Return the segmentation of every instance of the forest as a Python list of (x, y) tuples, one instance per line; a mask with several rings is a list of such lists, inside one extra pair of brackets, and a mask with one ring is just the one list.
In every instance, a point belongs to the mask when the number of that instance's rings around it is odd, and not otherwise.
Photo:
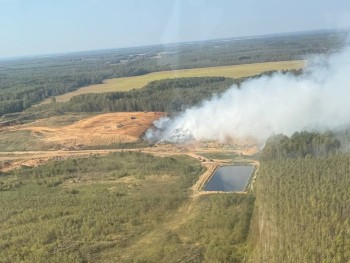
[(247, 63), (274, 61), (282, 61), (298, 59), (304, 59), (307, 55), (333, 52), (340, 49), (346, 37), (345, 33), (333, 32), (315, 32), (307, 34), (303, 33), (252, 39), (237, 39), (217, 40), (191, 43), (191, 45), (181, 44), (98, 51), (56, 55), (34, 58), (25, 58), (14, 60), (0, 60), (0, 116), (5, 114), (23, 111), (47, 98), (65, 93), (88, 85), (102, 83), (103, 79), (140, 75), (152, 72), (176, 69), (231, 65)]
[(262, 152), (262, 159), (265, 160), (292, 159), (310, 157), (325, 156), (336, 153), (340, 150), (341, 143), (336, 137), (335, 135), (330, 132), (322, 134), (315, 132), (311, 132), (304, 131), (300, 132), (296, 132), (290, 137), (281, 134), (273, 136), (268, 139), (264, 148)]
[(289, 137), (281, 135), (269, 139), (263, 151), (258, 177), (256, 183), (256, 199), (253, 218), (251, 226), (249, 240), (251, 248), (250, 262), (350, 262), (350, 225), (349, 220), (350, 206), (349, 208), (350, 194), (348, 190), (350, 186), (350, 155), (339, 150), (340, 144), (333, 134), (321, 134), (302, 132)]

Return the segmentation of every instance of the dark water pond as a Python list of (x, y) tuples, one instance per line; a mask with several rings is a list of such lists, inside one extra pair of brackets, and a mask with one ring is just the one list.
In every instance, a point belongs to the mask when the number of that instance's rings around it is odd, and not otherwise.
[(218, 169), (209, 181), (204, 188), (205, 191), (223, 191), (227, 192), (242, 191), (244, 190), (251, 176), (255, 166), (249, 165), (245, 165), (243, 166), (223, 166)]

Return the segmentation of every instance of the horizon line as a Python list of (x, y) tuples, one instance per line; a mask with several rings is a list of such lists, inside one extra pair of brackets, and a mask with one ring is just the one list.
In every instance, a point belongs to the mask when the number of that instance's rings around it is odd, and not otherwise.
[(256, 35), (249, 35), (237, 37), (229, 37), (217, 38), (202, 40), (194, 40), (164, 43), (158, 43), (132, 46), (114, 48), (92, 49), (80, 50), (61, 52), (44, 53), (40, 54), (34, 54), (14, 56), (8, 56), (0, 57), (0, 61), (13, 61), (26, 59), (45, 58), (49, 58), (60, 57), (70, 55), (77, 55), (80, 53), (87, 53), (98, 52), (113, 51), (122, 50), (143, 48), (163, 46), (172, 46), (190, 44), (201, 43), (213, 41), (234, 40), (243, 40), (259, 38), (267, 38), (280, 36), (287, 35), (296, 35), (305, 33), (309, 33), (346, 32), (346, 29), (337, 29), (335, 28), (331, 29), (319, 29), (300, 31), (295, 31), (272, 33)]

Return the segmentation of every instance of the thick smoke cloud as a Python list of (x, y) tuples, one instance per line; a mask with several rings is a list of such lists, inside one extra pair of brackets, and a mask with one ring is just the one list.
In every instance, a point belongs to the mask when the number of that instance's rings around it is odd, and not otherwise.
[(322, 131), (330, 129), (337, 129), (349, 125), (350, 121), (350, 49), (346, 50), (326, 58), (319, 57), (310, 60), (305, 73), (301, 76), (277, 73), (271, 76), (265, 76), (244, 82), (240, 87), (234, 86), (220, 96), (215, 96), (211, 100), (203, 102), (200, 106), (189, 109), (173, 119), (163, 118), (155, 123), (156, 129), (149, 130), (146, 134), (146, 138), (163, 141), (182, 142), (190, 139), (203, 140), (217, 140), (222, 142), (230, 138), (243, 139), (249, 137), (255, 138), (262, 145), (270, 135), (281, 133), (290, 135), (296, 131), (306, 130), (310, 131), (317, 130)]

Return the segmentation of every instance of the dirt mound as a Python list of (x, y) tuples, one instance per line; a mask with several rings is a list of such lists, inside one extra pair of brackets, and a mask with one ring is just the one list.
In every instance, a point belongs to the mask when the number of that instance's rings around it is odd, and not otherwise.
[(108, 113), (99, 115), (78, 121), (70, 125), (61, 127), (29, 126), (20, 126), (16, 128), (19, 130), (30, 130), (34, 135), (41, 136), (43, 141), (52, 144), (57, 144), (66, 147), (71, 147), (78, 148), (82, 145), (90, 146), (101, 145), (107, 145), (113, 143), (120, 143), (136, 141), (152, 124), (156, 120), (163, 116), (165, 114), (150, 112), (146, 113), (142, 112), (126, 112), (121, 113)]

